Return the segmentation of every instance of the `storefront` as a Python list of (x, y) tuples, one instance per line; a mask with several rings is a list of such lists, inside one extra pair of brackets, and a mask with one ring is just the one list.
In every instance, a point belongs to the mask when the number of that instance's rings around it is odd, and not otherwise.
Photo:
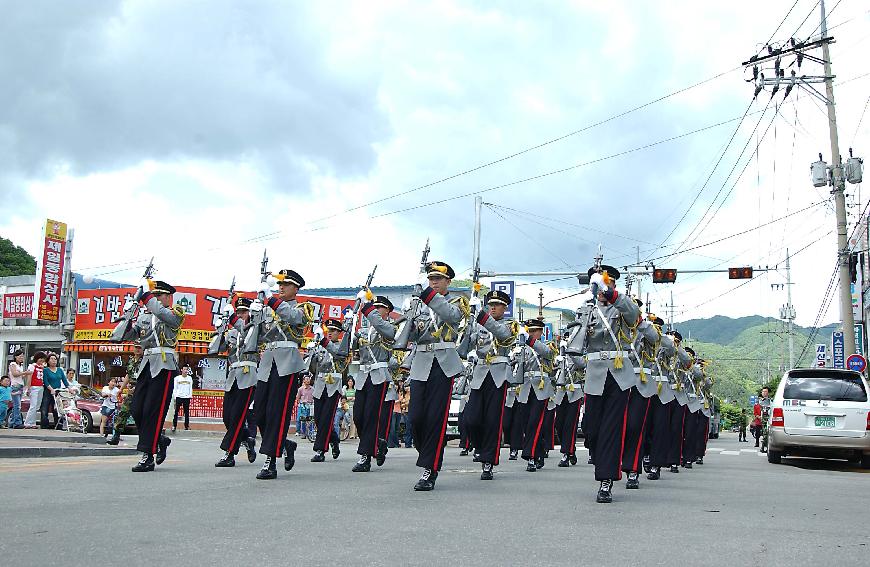
[(12, 354), (19, 349), (24, 351), (26, 361), (30, 361), (33, 354), (39, 351), (61, 353), (64, 338), (59, 325), (32, 320), (35, 275), (0, 277), (0, 303), (2, 303), (2, 320), (0, 320), (0, 357), (3, 373), (7, 371), (8, 365), (12, 360)]

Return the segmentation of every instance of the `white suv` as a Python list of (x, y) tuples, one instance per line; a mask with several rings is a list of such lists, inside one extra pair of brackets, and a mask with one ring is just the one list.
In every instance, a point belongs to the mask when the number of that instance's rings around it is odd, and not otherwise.
[(866, 468), (870, 468), (870, 403), (868, 399), (868, 383), (861, 374), (847, 370), (815, 368), (793, 369), (785, 373), (778, 387), (771, 405), (768, 459), (770, 463), (779, 463), (782, 457), (788, 455), (848, 458)]

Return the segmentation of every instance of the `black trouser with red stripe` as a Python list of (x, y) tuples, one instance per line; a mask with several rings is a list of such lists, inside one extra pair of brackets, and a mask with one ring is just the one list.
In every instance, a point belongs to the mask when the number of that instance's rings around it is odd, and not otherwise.
[(530, 393), (526, 404), (528, 411), (528, 416), (527, 418), (521, 457), (526, 460), (543, 457), (546, 450), (547, 442), (545, 438), (551, 433), (545, 430), (544, 424), (547, 410), (548, 399), (538, 400), (534, 393)]
[(442, 467), (447, 420), (455, 376), (447, 378), (436, 359), (432, 367), (427, 381), (413, 381), (411, 388), (409, 414), (414, 442), (418, 452), (417, 466), (438, 471)]
[(341, 394), (338, 390), (330, 396), (328, 396), (325, 387), (319, 398), (314, 397), (314, 415), (316, 427), (316, 434), (313, 446), (315, 452), (319, 451), (326, 452), (331, 442), (336, 444), (340, 441), (334, 431), (334, 419), (340, 400)]
[(670, 444), (667, 463), (671, 465), (681, 464), (682, 459), (683, 440), (686, 415), (688, 411), (686, 406), (680, 406), (676, 401), (671, 413), (670, 420)]
[(387, 382), (376, 385), (365, 379), (360, 389), (356, 389), (356, 396), (353, 409), (353, 420), (356, 427), (359, 440), (357, 453), (360, 455), (373, 456), (377, 454), (377, 444), (378, 438), (386, 438), (387, 430), (380, 430), (384, 413), (391, 413), (385, 404), (384, 399), (387, 387)]
[(642, 449), (645, 441), (645, 434), (648, 422), (651, 402), (651, 398), (645, 398), (638, 392), (636, 388), (632, 388), (628, 405), (625, 437), (623, 448), (621, 470), (625, 472), (638, 472), (642, 464), (643, 453)]
[(388, 441), (392, 419), (394, 419), (395, 400), (384, 401), (379, 421), (379, 426), (377, 434), (379, 439), (383, 439), (385, 442)]
[(152, 455), (157, 452), (157, 443), (163, 428), (170, 404), (172, 391), (174, 384), (174, 372), (169, 370), (163, 370), (156, 376), (151, 376), (148, 362), (142, 371), (134, 392), (130, 411), (137, 428), (138, 436), (137, 450)]
[(545, 410), (545, 414), (543, 426), (543, 440), (545, 452), (553, 449), (555, 445), (555, 424), (556, 408)]
[(697, 459), (698, 439), (700, 432), (700, 419), (699, 421), (700, 411), (687, 412), (685, 419), (685, 423), (683, 441), (682, 458), (683, 462), (693, 462)]
[(277, 366), (273, 362), (268, 382), (259, 384), (255, 396), (255, 409), (262, 438), (259, 453), (276, 458), (281, 457), (291, 420), (292, 409), (298, 389), (298, 374), (293, 374), (282, 376), (278, 374)]
[(572, 402), (568, 401), (567, 394), (556, 408), (555, 427), (559, 437), (560, 445), (560, 452), (565, 455), (574, 455), (576, 451), (576, 437), (582, 398)]
[(671, 415), (679, 407), (675, 399), (663, 404), (658, 396), (653, 396), (650, 407), (650, 418), (651, 422), (650, 437), (650, 466), (663, 467), (670, 465), (669, 456), (671, 445), (672, 432), (671, 427)]
[(627, 412), (631, 389), (622, 391), (613, 376), (608, 372), (602, 395), (587, 395), (584, 419), (584, 433), (588, 435), (587, 439), (592, 445), (587, 445), (593, 453), (596, 481), (621, 479), (621, 464), (627, 417)]
[(707, 443), (709, 436), (709, 432), (710, 418), (706, 416), (701, 412), (699, 412), (699, 421), (698, 430), (697, 445), (695, 454), (696, 458), (705, 456), (706, 452)]
[(514, 403), (512, 410), (510, 433), (510, 451), (519, 451), (523, 450), (525, 432), (528, 420), (529, 411), (528, 404), (519, 402), (517, 399)]
[(223, 400), (223, 411), (222, 415), (224, 424), (227, 430), (220, 444), (221, 449), (233, 455), (237, 454), (242, 441), (248, 437), (249, 433), (245, 425), (247, 411), (254, 394), (255, 386), (243, 389), (239, 389), (235, 381), (230, 390), (225, 393)]
[(472, 448), (471, 438), (467, 418), (466, 408), (458, 414), (457, 423), (459, 434), (459, 447), (463, 449), (468, 450)]
[(504, 406), (507, 389), (506, 383), (496, 388), (492, 375), (488, 373), (479, 389), (471, 390), (468, 401), (463, 412), (466, 426), (469, 430), (472, 445), (480, 456), (479, 461), (498, 465), (501, 442), (504, 413)]

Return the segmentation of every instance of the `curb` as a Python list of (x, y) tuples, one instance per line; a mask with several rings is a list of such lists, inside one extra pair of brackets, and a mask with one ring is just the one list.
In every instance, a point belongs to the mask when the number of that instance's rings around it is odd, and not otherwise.
[(16, 447), (14, 448), (0, 448), (0, 458), (46, 458), (67, 457), (96, 456), (135, 455), (139, 452), (134, 448), (95, 448), (73, 447)]

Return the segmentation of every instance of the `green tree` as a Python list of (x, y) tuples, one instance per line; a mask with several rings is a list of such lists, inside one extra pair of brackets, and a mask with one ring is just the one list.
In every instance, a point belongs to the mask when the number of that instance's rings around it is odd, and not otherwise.
[(22, 248), (13, 244), (10, 240), (0, 237), (0, 277), (33, 274), (35, 274), (36, 268), (36, 262), (35, 258)]

